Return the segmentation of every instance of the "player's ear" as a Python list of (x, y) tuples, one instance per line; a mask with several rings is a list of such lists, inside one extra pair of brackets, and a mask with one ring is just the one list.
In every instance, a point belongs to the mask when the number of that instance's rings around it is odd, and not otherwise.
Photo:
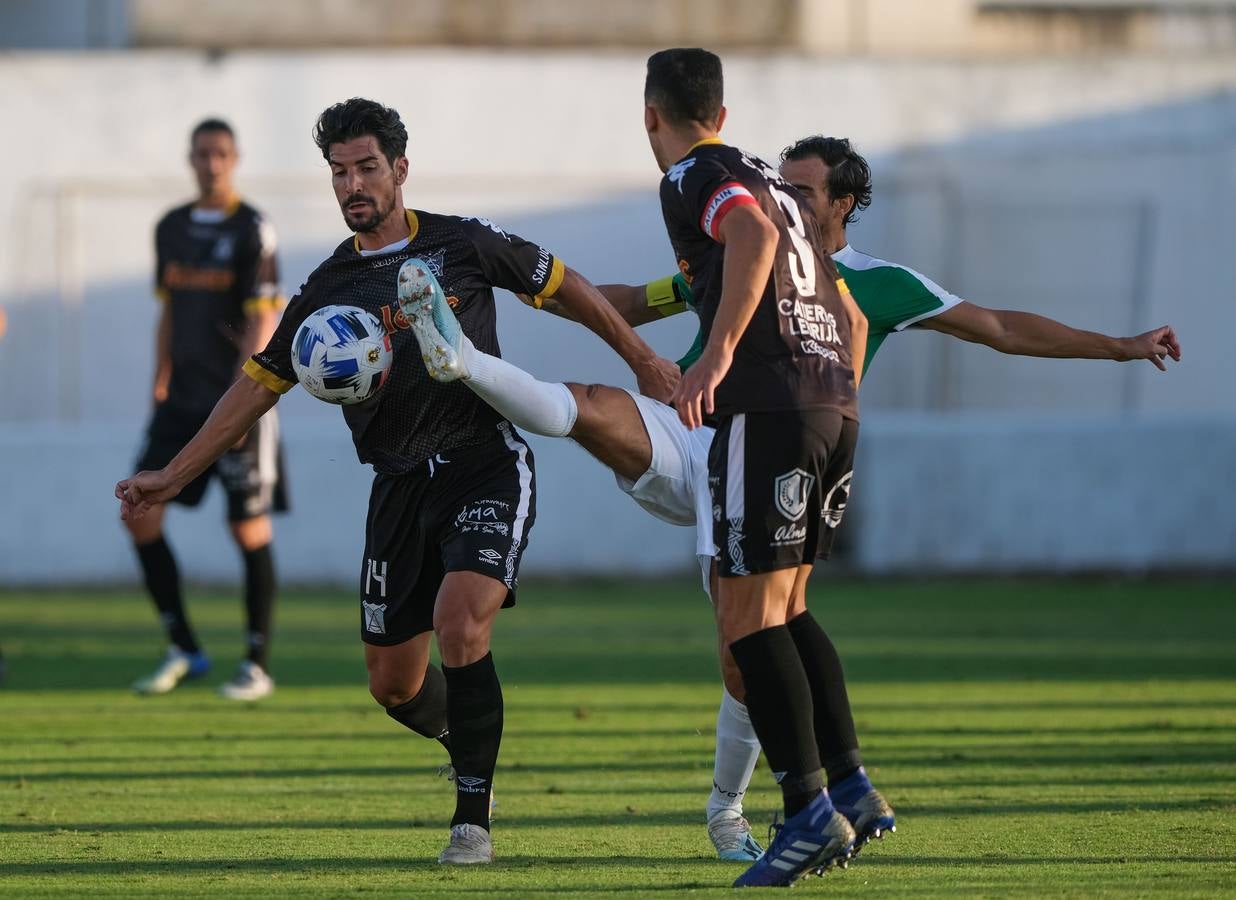
[(717, 118), (714, 130), (719, 133), (722, 129), (727, 116), (727, 109), (723, 104), (720, 108)]
[(646, 130), (651, 133), (655, 131), (659, 123), (659, 116), (654, 106), (645, 104), (644, 113), (644, 122)]
[(397, 185), (402, 185), (406, 180), (409, 170), (409, 162), (406, 156), (401, 156), (395, 160), (394, 171), (395, 181)]

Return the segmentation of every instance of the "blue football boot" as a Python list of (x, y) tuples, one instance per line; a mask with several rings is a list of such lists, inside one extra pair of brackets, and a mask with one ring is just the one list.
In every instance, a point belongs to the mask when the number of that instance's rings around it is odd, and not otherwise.
[(774, 824), (775, 836), (763, 856), (734, 882), (734, 887), (788, 887), (809, 871), (825, 870), (834, 864), (844, 865), (851, 853), (856, 835), (845, 816), (835, 810), (826, 791), (806, 807), (780, 825)]

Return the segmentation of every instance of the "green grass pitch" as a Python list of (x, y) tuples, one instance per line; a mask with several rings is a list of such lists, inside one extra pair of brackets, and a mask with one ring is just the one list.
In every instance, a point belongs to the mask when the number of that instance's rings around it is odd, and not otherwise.
[[(10, 672), (0, 691), (0, 894), (11, 896), (350, 895), (721, 894), (743, 866), (714, 860), (701, 819), (711, 777), (712, 728), (718, 696), (709, 606), (692, 583), (548, 584), (532, 579), (498, 626), (494, 651), (506, 694), (506, 734), (497, 777), (496, 866), (444, 871), (432, 861), (444, 842), (453, 793), (434, 773), (445, 754), (391, 722), (366, 695), (354, 598), (346, 592), (285, 591), (273, 650), (278, 694), (257, 707), (232, 704), (212, 693), (240, 655), (240, 602), (229, 592), (191, 591), (191, 610), (216, 661), (213, 676), (162, 698), (138, 699), (126, 687), (162, 653), (152, 612), (137, 592), (0, 592), (0, 641)], [(842, 897), (1192, 895), (1236, 894), (1236, 583), (1031, 582), (832, 583), (822, 576), (812, 586), (812, 605), (843, 653), (868, 767), (898, 812), (898, 833), (866, 850), (847, 871), (801, 882), (796, 891)], [(760, 767), (746, 809), (761, 833), (778, 801), (766, 769)]]

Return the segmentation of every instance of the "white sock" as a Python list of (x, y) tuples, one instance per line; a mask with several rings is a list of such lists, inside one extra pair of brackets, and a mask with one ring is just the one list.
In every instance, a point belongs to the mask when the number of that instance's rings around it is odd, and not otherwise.
[(707, 805), (707, 817), (709, 821), (718, 813), (724, 811), (741, 814), (743, 798), (750, 783), (761, 748), (745, 706), (724, 690), (717, 718), (713, 789)]
[(461, 356), (468, 375), (464, 383), (499, 413), (518, 427), (539, 435), (554, 437), (566, 437), (572, 432), (578, 413), (578, 407), (572, 394), (565, 384), (541, 382), (523, 370), (501, 359), (478, 351), (465, 336), (461, 348)]

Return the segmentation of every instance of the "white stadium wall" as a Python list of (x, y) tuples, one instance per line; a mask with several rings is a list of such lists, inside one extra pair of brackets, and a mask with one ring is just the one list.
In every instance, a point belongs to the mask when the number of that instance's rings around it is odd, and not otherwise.
[[(888, 339), (864, 388), (865, 419), (849, 534), (851, 563), (866, 572), (1223, 568), (1236, 567), (1236, 364), (1229, 349), (1236, 311), (1236, 60), (1111, 59), (1091, 62), (876, 62), (728, 56), (729, 139), (769, 156), (798, 136), (819, 131), (852, 136), (877, 170), (875, 204), (851, 233), (857, 247), (920, 269), (956, 293), (989, 306), (1037, 310), (1084, 327), (1129, 334), (1170, 320), (1179, 329), (1187, 359), (1164, 376), (1147, 364), (1015, 360), (922, 331)], [(643, 55), (422, 52), (71, 55), (0, 55), (0, 115), (10, 139), (0, 143), (0, 297), (10, 324), (0, 349), (0, 576), (3, 582), (131, 582), (136, 573), (110, 490), (135, 457), (147, 408), (155, 307), (150, 292), (152, 226), (159, 213), (191, 192), (184, 159), (187, 129), (208, 114), (234, 122), (242, 147), (241, 187), (276, 225), (289, 293), (344, 235), (325, 167), (308, 137), (315, 114), (328, 103), (351, 95), (371, 95), (400, 108), (411, 132), (409, 202), (430, 209), (484, 215), (545, 244), (594, 280), (640, 280), (673, 270), (654, 192), (658, 176), (639, 124)], [(574, 445), (535, 439), (541, 496), (527, 573), (651, 573), (690, 570), (691, 536), (650, 519), (613, 488), (612, 477)], [(290, 579), (350, 582), (357, 576), (367, 481), (337, 412), (296, 392), (281, 404), (296, 512), (278, 524), (278, 564)], [(623, 368), (595, 338), (499, 295), (500, 336), (507, 355), (543, 378), (631, 383)], [(217, 495), (203, 514), (172, 514), (169, 536), (193, 578), (231, 580), (238, 570)], [(650, 340), (671, 357), (691, 340), (692, 324), (684, 318), (650, 326)]]

